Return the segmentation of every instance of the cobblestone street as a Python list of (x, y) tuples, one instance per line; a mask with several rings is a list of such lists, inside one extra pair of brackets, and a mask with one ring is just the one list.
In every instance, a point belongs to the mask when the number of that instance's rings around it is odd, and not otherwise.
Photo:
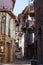
[(31, 60), (16, 60), (15, 63), (0, 63), (0, 65), (31, 65)]
[(0, 64), (1, 65), (32, 65), (30, 64)]
[(43, 65), (43, 0), (0, 0), (0, 65)]

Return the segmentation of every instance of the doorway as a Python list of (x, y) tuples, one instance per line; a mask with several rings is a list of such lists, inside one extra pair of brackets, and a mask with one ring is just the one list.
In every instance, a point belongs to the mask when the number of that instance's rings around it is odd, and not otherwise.
[(6, 62), (10, 62), (10, 43), (7, 42), (6, 45)]

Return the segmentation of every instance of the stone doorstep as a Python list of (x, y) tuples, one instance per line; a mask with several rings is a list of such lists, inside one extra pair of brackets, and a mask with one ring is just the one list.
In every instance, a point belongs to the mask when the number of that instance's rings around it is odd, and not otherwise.
[(39, 64), (39, 65), (43, 65), (43, 64)]
[(4, 65), (32, 65), (30, 64), (1, 64)]

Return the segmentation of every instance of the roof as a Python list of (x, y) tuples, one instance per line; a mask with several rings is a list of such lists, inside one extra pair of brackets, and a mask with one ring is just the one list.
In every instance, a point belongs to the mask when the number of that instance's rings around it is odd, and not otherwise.
[(12, 16), (16, 21), (16, 16), (12, 13), (13, 12), (7, 9), (0, 9), (0, 12), (5, 12)]
[(13, 7), (14, 7), (16, 0), (12, 0), (13, 2)]
[(34, 6), (32, 5), (28, 6), (26, 6), (24, 10), (23, 9), (22, 14), (27, 14), (34, 13)]
[(18, 18), (22, 18), (20, 17), (24, 18), (22, 17), (26, 18), (28, 15), (29, 14), (34, 15), (34, 6), (32, 5), (28, 6), (26, 6), (24, 10), (23, 9), (22, 14), (21, 12), (18, 16)]

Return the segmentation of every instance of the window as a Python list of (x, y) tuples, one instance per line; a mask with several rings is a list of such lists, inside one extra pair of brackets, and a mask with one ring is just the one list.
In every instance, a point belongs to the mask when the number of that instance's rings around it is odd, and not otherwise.
[(6, 29), (6, 16), (2, 16), (1, 25), (1, 34), (5, 34), (5, 29), (6, 31), (5, 27)]
[(16, 28), (16, 32), (20, 31), (19, 30), (17, 25)]
[(10, 38), (10, 22), (11, 18), (9, 21), (8, 28), (8, 35)]
[(4, 45), (0, 46), (0, 49), (3, 54), (4, 50), (4, 46), (2, 46)]
[(35, 41), (35, 33), (30, 33), (30, 43), (34, 43)]
[(36, 34), (32, 33), (32, 43), (34, 43), (35, 39), (35, 35)]
[(26, 28), (30, 27), (29, 26), (29, 20), (26, 20)]
[(0, 53), (4, 53), (5, 51), (5, 47), (3, 42), (0, 42)]

